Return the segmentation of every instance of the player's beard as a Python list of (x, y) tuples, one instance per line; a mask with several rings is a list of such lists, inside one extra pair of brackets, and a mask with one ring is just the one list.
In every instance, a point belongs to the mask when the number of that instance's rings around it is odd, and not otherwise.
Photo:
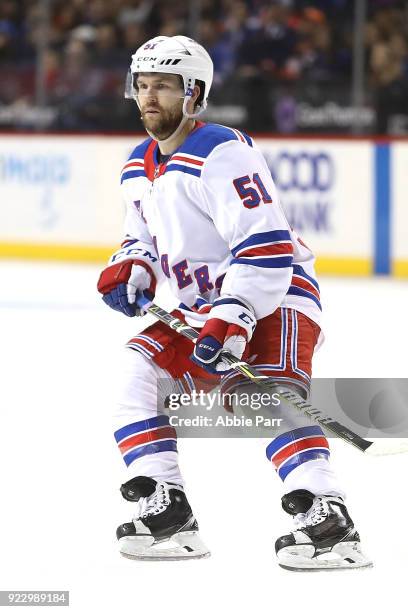
[(177, 107), (170, 109), (164, 109), (158, 106), (154, 106), (155, 110), (159, 111), (157, 114), (145, 116), (145, 111), (141, 111), (141, 118), (144, 126), (153, 137), (158, 140), (164, 140), (170, 137), (175, 132), (183, 118), (182, 108)]

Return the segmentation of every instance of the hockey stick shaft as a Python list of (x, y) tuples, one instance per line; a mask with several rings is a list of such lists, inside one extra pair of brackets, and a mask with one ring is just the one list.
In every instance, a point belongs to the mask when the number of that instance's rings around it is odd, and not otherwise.
[[(278, 381), (270, 377), (259, 374), (256, 369), (226, 351), (222, 353), (224, 361), (232, 368), (239, 372), (250, 381), (262, 388), (275, 393), (288, 404), (320, 425), (327, 430), (363, 452), (367, 451), (373, 444), (373, 442), (365, 439), (313, 406), (302, 398), (300, 395), (292, 391), (283, 391), (277, 392), (276, 388)], [(153, 315), (178, 333), (188, 338), (194, 343), (199, 336), (199, 332), (151, 301), (149, 298), (144, 295), (137, 298), (137, 305)]]

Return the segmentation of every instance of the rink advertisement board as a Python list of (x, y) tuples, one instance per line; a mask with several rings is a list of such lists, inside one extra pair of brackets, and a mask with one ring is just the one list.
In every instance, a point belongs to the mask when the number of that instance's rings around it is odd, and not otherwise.
[(393, 212), (391, 220), (391, 242), (393, 250), (392, 263), (392, 271), (394, 275), (402, 277), (408, 277), (408, 169), (408, 142), (397, 143), (392, 146), (391, 161), (391, 180), (392, 190)]
[[(408, 211), (405, 202), (404, 186), (408, 164), (408, 143), (397, 143), (380, 146), (367, 140), (323, 139), (288, 139), (259, 137), (255, 140), (264, 155), (277, 186), (289, 222), (318, 257), (318, 272), (338, 274), (366, 274), (391, 271), (408, 277), (408, 242), (406, 238), (408, 223)], [(144, 137), (94, 136), (2, 136), (0, 143), (0, 256), (91, 261), (104, 261), (121, 241), (124, 210), (119, 187), (120, 171), (131, 151)], [(390, 233), (391, 247), (386, 241)]]
[(283, 207), (290, 224), (317, 255), (320, 272), (369, 274), (371, 268), (372, 254), (373, 217), (372, 210), (373, 195), (372, 172), (372, 147), (370, 143), (343, 141), (333, 142), (325, 140), (280, 140), (258, 139), (258, 144), (266, 159), (278, 189)]
[(27, 136), (23, 137), (2, 137), (0, 144), (0, 189), (2, 205), (0, 211), (0, 251), (6, 255), (62, 259), (97, 260), (106, 259), (113, 246), (121, 241), (124, 210), (118, 188), (121, 165), (129, 152), (123, 138)]

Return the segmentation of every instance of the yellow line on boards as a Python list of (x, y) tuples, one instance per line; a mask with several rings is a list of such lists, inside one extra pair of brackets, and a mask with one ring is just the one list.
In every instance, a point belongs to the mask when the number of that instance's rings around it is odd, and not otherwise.
[(362, 258), (332, 257), (318, 256), (316, 260), (316, 272), (320, 274), (347, 275), (362, 276), (370, 276), (373, 272), (372, 260), (369, 258)]
[(404, 278), (408, 278), (408, 260), (395, 260), (393, 263), (392, 270), (392, 274), (397, 277)]

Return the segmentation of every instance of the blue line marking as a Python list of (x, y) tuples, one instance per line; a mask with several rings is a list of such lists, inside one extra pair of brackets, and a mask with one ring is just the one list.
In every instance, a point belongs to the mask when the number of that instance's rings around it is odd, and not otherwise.
[(375, 193), (374, 242), (374, 274), (390, 274), (390, 233), (391, 199), (390, 167), (391, 159), (391, 149), (388, 143), (375, 144), (375, 165), (374, 169)]

